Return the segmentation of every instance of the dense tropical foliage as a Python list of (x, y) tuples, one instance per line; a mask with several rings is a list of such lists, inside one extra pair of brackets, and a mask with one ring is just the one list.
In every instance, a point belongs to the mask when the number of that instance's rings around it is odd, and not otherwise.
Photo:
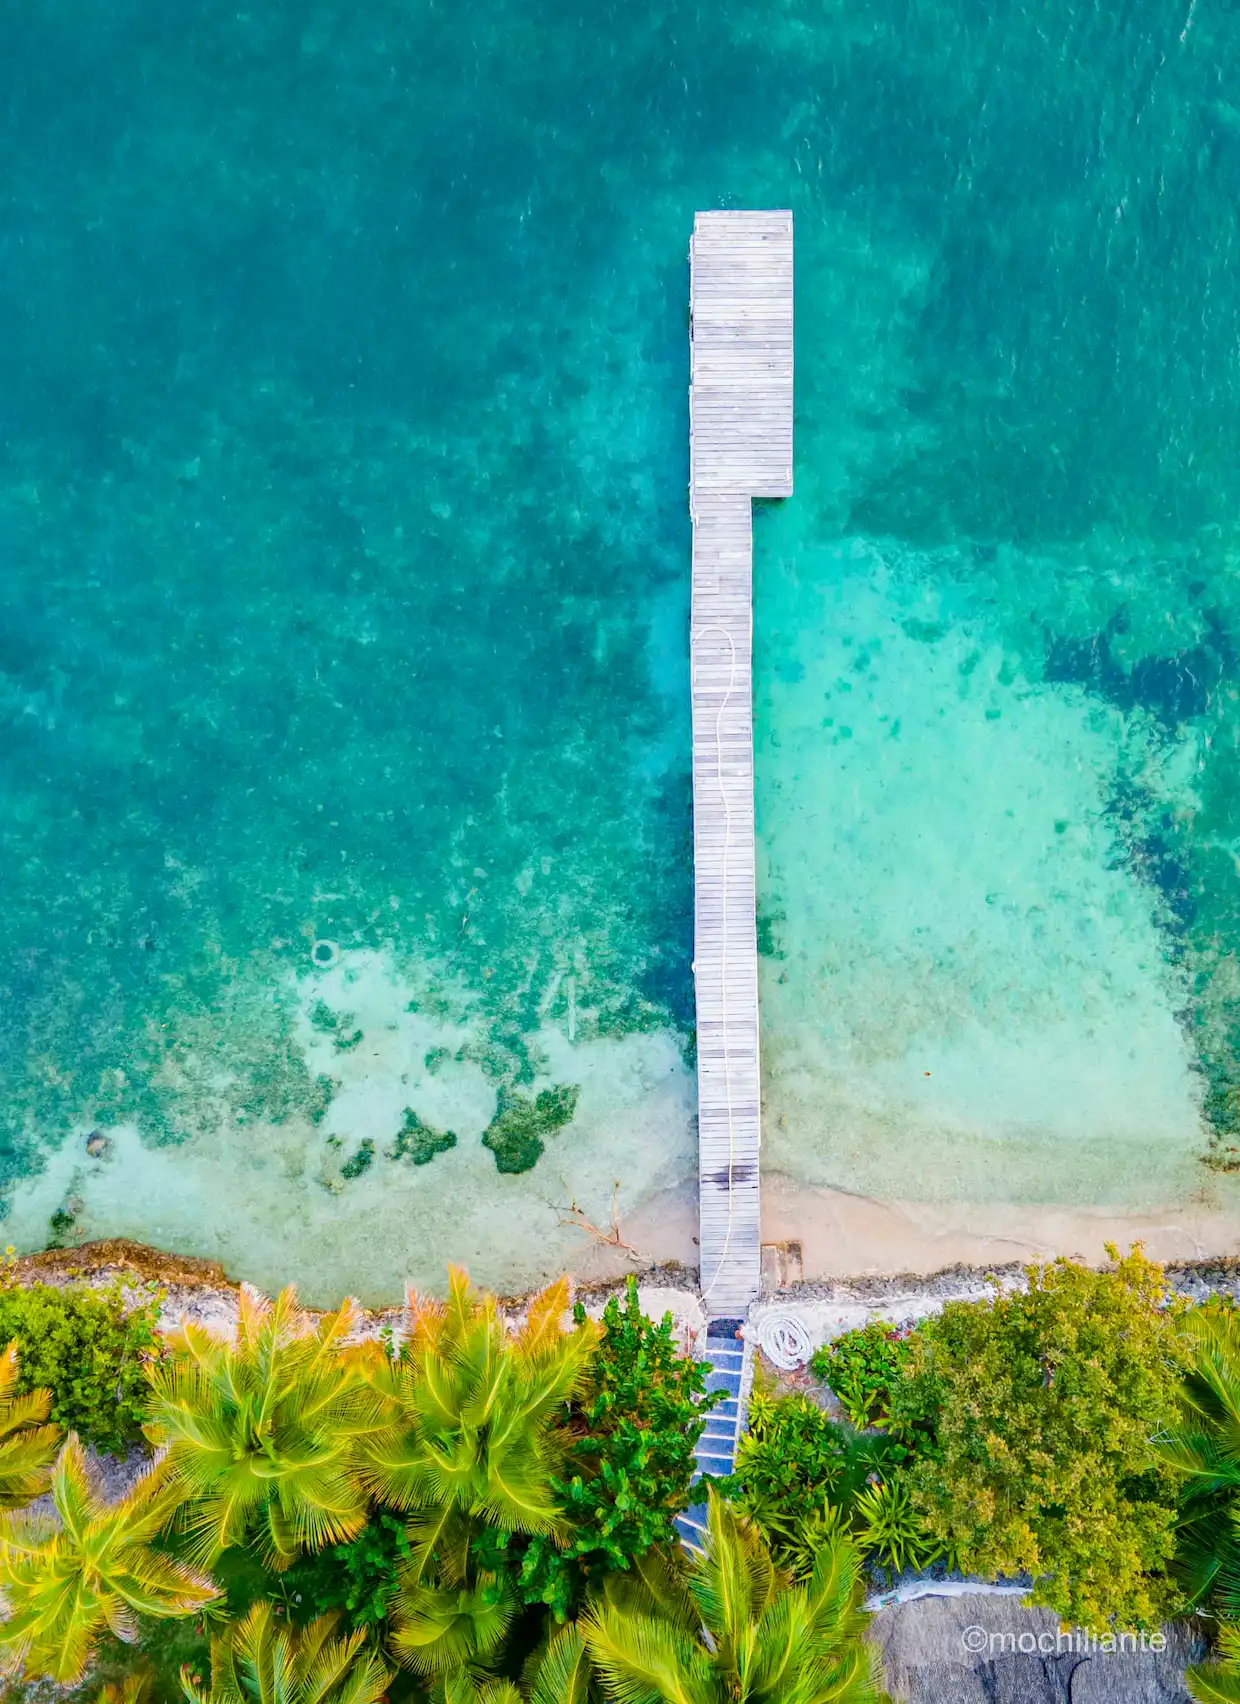
[(1240, 1316), (1231, 1301), (1211, 1303), (1187, 1313), (1182, 1322), (1182, 1336), (1187, 1362), (1179, 1388), (1178, 1412), (1156, 1445), (1160, 1460), (1179, 1483), (1181, 1496), (1179, 1569), (1188, 1602), (1230, 1617), (1240, 1616)]
[(362, 1442), (381, 1430), (387, 1419), (385, 1403), (367, 1376), (380, 1352), (373, 1343), (348, 1349), (346, 1342), (358, 1319), (351, 1301), (317, 1322), (297, 1307), (294, 1289), (287, 1287), (273, 1303), (242, 1286), (236, 1341), (188, 1321), (167, 1341), (171, 1354), (151, 1366), (147, 1438), (166, 1451), (170, 1481), (180, 1495), (191, 1558), (206, 1567), (253, 1535), (268, 1566), (283, 1570), (302, 1552), (355, 1536), (365, 1523), (367, 1503), (360, 1475)]
[(161, 1295), (156, 1287), (147, 1285), (126, 1289), (117, 1281), (102, 1288), (77, 1285), (19, 1284), (11, 1249), (0, 1267), (0, 1344), (16, 1344), (19, 1362), (18, 1394), (44, 1388), (51, 1393), (50, 1418), (59, 1428), (76, 1431), (83, 1444), (120, 1456), (141, 1439), (148, 1401), (147, 1368), (162, 1351), (157, 1325)]
[(806, 1581), (795, 1586), (779, 1571), (755, 1527), (712, 1494), (708, 1510), (709, 1539), (704, 1553), (684, 1570), (655, 1552), (652, 1564), (611, 1578), (602, 1594), (588, 1605), (579, 1623), (586, 1651), (607, 1695), (619, 1704), (654, 1704), (658, 1700), (723, 1704), (874, 1704), (878, 1697), (873, 1653), (861, 1639), (865, 1624), (859, 1558), (846, 1538), (836, 1535), (824, 1541)]
[[(590, 1581), (627, 1566), (654, 1547), (675, 1544), (674, 1516), (686, 1506), (696, 1465), (694, 1452), (707, 1413), (719, 1398), (705, 1396), (705, 1365), (678, 1353), (670, 1315), (657, 1323), (642, 1315), (635, 1278), (629, 1278), (624, 1298), (611, 1296), (604, 1307), (598, 1340), (588, 1362), (584, 1381), (560, 1429), (569, 1439), (560, 1473), (552, 1480), (566, 1535), (559, 1543), (537, 1538), (527, 1548), (522, 1566), (523, 1595), (547, 1603), (561, 1617), (580, 1602)], [(585, 1310), (578, 1302), (574, 1317), (578, 1326), (585, 1324)]]
[(934, 1444), (920, 1452), (911, 1470), (911, 1494), (934, 1543), (951, 1551), (968, 1571), (989, 1576), (1031, 1574), (1034, 1601), (1053, 1607), (1065, 1621), (1096, 1629), (1157, 1626), (1177, 1601), (1168, 1573), (1176, 1539), (1176, 1487), (1149, 1447), (1174, 1414), (1178, 1384), (1177, 1312), (1166, 1309), (1162, 1273), (1136, 1250), (1100, 1272), (1063, 1259), (1028, 1271), (1026, 1287), (982, 1303), (951, 1303), (915, 1340), (908, 1375), (893, 1387), (890, 1424), (898, 1431), (934, 1411)]
[[(400, 1328), (375, 1342), (352, 1305), (311, 1317), (289, 1289), (273, 1301), (243, 1289), (233, 1336), (186, 1324), (157, 1342), (147, 1293), (130, 1298), (144, 1320), (132, 1332), (112, 1312), (89, 1378), (126, 1401), (135, 1364), (146, 1391), (138, 1410), (155, 1459), (120, 1500), (106, 1501), (80, 1442), (52, 1422), (75, 1400), (62, 1364), (48, 1389), (32, 1388), (19, 1341), (0, 1355), (0, 1530), (0, 1671), (73, 1684), (90, 1672), (109, 1704), (377, 1704), (384, 1697), (438, 1704), (860, 1704), (878, 1696), (863, 1633), (862, 1584), (936, 1561), (987, 1576), (1026, 1572), (1036, 1600), (1095, 1630), (1141, 1627), (1188, 1608), (1219, 1617), (1217, 1657), (1189, 1673), (1194, 1698), (1240, 1701), (1240, 1313), (1228, 1298), (1192, 1308), (1169, 1302), (1160, 1271), (1135, 1251), (1100, 1271), (1059, 1260), (980, 1301), (952, 1303), (911, 1331), (876, 1322), (820, 1350), (798, 1394), (782, 1394), (759, 1374), (733, 1476), (710, 1489), (704, 1555), (686, 1555), (672, 1523), (690, 1498), (694, 1448), (709, 1408), (703, 1366), (680, 1351), (670, 1322), (645, 1319), (634, 1283), (591, 1320), (562, 1280), (533, 1301), (517, 1325), (455, 1270), (443, 1302), (412, 1295)], [(74, 1333), (91, 1314), (72, 1290), (43, 1289), (32, 1317), (63, 1299)]]
[(1169, 1305), (1161, 1272), (1136, 1249), (1099, 1271), (1065, 1259), (1027, 1269), (1023, 1287), (1002, 1288), (980, 1301), (953, 1301), (910, 1333), (877, 1323), (839, 1339), (814, 1357), (814, 1371), (832, 1383), (847, 1420), (836, 1420), (805, 1399), (755, 1400), (731, 1489), (789, 1565), (804, 1568), (825, 1530), (847, 1529), (869, 1562), (898, 1572), (936, 1560), (983, 1578), (1031, 1576), (1031, 1600), (1055, 1608), (1065, 1622), (1095, 1630), (1152, 1628), (1184, 1605), (1173, 1567), (1182, 1516), (1168, 1453), (1157, 1445), (1176, 1412), (1184, 1356), (1181, 1307)]
[(117, 1502), (107, 1504), (92, 1480), (80, 1442), (71, 1432), (60, 1451), (51, 1477), (54, 1513), (25, 1510), (0, 1517), (0, 1600), (5, 1614), (0, 1629), (0, 1667), (4, 1672), (44, 1674), (63, 1683), (82, 1679), (97, 1642), (105, 1631), (130, 1642), (137, 1636), (140, 1616), (185, 1617), (198, 1614), (221, 1595), (216, 1583), (195, 1568), (153, 1548), (175, 1511), (178, 1497), (163, 1463), (157, 1463)]
[(191, 1704), (378, 1704), (392, 1676), (374, 1651), (366, 1648), (364, 1632), (341, 1637), (334, 1616), (320, 1616), (300, 1630), (277, 1618), (271, 1602), (257, 1602), (242, 1620), (212, 1640), (210, 1682), (204, 1685), (187, 1670), (182, 1677), (183, 1689)]

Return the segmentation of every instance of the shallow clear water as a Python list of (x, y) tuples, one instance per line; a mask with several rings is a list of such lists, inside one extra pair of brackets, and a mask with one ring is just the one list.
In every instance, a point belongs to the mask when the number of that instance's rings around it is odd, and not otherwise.
[(1235, 473), (1240, 436), (1236, 292), (1240, 125), (1236, 22), (1212, 7), (924, 4), (668, 7), (308, 5), (275, 10), (123, 0), (107, 8), (39, 0), (0, 17), (0, 745), (2, 1181), (19, 1244), (120, 1233), (223, 1259), (240, 1274), (380, 1297), (458, 1257), (495, 1282), (523, 1284), (580, 1242), (556, 1208), (639, 1207), (693, 1175), (687, 711), (686, 242), (696, 206), (792, 205), (797, 239), (797, 495), (757, 525), (758, 721), (768, 1166), (860, 1194), (1163, 1204), (1231, 1188), (1240, 907)]

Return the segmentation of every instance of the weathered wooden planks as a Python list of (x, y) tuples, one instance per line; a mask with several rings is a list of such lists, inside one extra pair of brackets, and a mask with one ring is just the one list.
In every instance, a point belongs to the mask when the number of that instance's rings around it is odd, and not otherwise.
[(716, 1317), (742, 1313), (758, 1289), (760, 1252), (759, 1163), (760, 1097), (755, 896), (752, 707), (752, 496), (783, 497), (792, 491), (792, 225), (790, 212), (698, 212), (691, 244), (690, 506), (693, 523), (691, 654), (695, 876), (695, 970), (698, 1070), (701, 1280), (707, 1311)]

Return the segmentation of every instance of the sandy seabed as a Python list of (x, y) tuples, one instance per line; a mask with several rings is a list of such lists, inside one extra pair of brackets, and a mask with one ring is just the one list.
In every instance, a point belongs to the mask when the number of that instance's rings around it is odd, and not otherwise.
[[(328, 974), (302, 978), (297, 1038), (311, 1072), (332, 1075), (340, 1086), (320, 1124), (295, 1115), (281, 1125), (222, 1121), (178, 1144), (151, 1147), (130, 1125), (109, 1128), (102, 1155), (92, 1155), (82, 1130), (51, 1154), (42, 1172), (19, 1183), (3, 1235), (23, 1253), (44, 1248), (52, 1213), (70, 1202), (75, 1243), (115, 1238), (218, 1263), (226, 1275), (272, 1292), (294, 1281), (307, 1305), (326, 1308), (348, 1293), (370, 1307), (399, 1303), (406, 1284), (442, 1290), (448, 1262), (464, 1265), (477, 1282), (506, 1295), (533, 1290), (569, 1268), (594, 1239), (580, 1228), (572, 1206), (606, 1232), (614, 1198), (621, 1215), (643, 1210), (696, 1171), (692, 1078), (674, 1037), (663, 1032), (577, 1040), (548, 1025), (535, 1038), (541, 1068), (527, 1094), (562, 1083), (581, 1087), (572, 1124), (548, 1137), (544, 1155), (523, 1175), (502, 1175), (481, 1139), (497, 1105), (497, 1087), (476, 1062), (458, 1056), (469, 1029), (407, 1008), (412, 994), (379, 953), (354, 952)], [(394, 1141), (407, 1106), (433, 1127), (454, 1129), (457, 1145), (421, 1166), (393, 1154)], [(364, 1040), (343, 1053), (310, 1020), (319, 1001), (349, 1011)], [(341, 1170), (368, 1140), (374, 1157), (359, 1176)], [(696, 1264), (693, 1245), (677, 1245), (677, 1258)]]

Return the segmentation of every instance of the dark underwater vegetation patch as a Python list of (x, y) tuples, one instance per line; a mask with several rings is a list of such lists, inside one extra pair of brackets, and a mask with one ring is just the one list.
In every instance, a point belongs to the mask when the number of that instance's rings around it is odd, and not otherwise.
[(544, 1152), (545, 1140), (569, 1124), (574, 1116), (580, 1092), (579, 1085), (557, 1085), (532, 1097), (511, 1090), (501, 1091), (496, 1113), (482, 1138), (483, 1144), (494, 1153), (497, 1171), (504, 1173), (521, 1173), (532, 1169)]
[[(1240, 847), (1240, 724), (1236, 712), (1237, 653), (1227, 622), (1218, 608), (1199, 610), (1199, 638), (1170, 652), (1140, 654), (1126, 663), (1117, 654), (1130, 630), (1129, 612), (1122, 604), (1103, 627), (1083, 638), (1048, 637), (1044, 677), (1050, 683), (1080, 685), (1123, 712), (1147, 714), (1152, 729), (1145, 779), (1129, 771), (1123, 758), (1105, 813), (1115, 836), (1115, 861), (1147, 889), (1168, 961), (1184, 979), (1184, 1003), (1176, 1015), (1193, 1050), (1207, 1132), (1203, 1164), (1219, 1171), (1240, 1170), (1240, 986), (1234, 969), (1240, 941), (1240, 864), (1229, 846)], [(1194, 796), (1172, 805), (1155, 780), (1187, 739), (1200, 742)], [(1179, 613), (1188, 612), (1207, 582), (1194, 580)]]
[(1056, 637), (1048, 632), (1044, 676), (1048, 682), (1081, 685), (1124, 711), (1145, 710), (1167, 731), (1177, 731), (1183, 723), (1211, 712), (1222, 683), (1235, 677), (1237, 659), (1234, 646), (1217, 609), (1203, 611), (1205, 635), (1198, 643), (1170, 652), (1141, 655), (1127, 668), (1113, 655), (1113, 639), (1129, 631), (1130, 615), (1122, 605), (1103, 629), (1083, 638)]
[(439, 1154), (450, 1150), (457, 1145), (457, 1134), (450, 1130), (441, 1131), (423, 1121), (412, 1109), (406, 1107), (403, 1121), (394, 1144), (388, 1151), (388, 1157), (394, 1159), (408, 1158), (416, 1166), (426, 1165)]
[(375, 1142), (367, 1137), (361, 1143), (351, 1158), (341, 1165), (341, 1177), (350, 1180), (356, 1179), (369, 1169), (373, 1162), (375, 1153)]

